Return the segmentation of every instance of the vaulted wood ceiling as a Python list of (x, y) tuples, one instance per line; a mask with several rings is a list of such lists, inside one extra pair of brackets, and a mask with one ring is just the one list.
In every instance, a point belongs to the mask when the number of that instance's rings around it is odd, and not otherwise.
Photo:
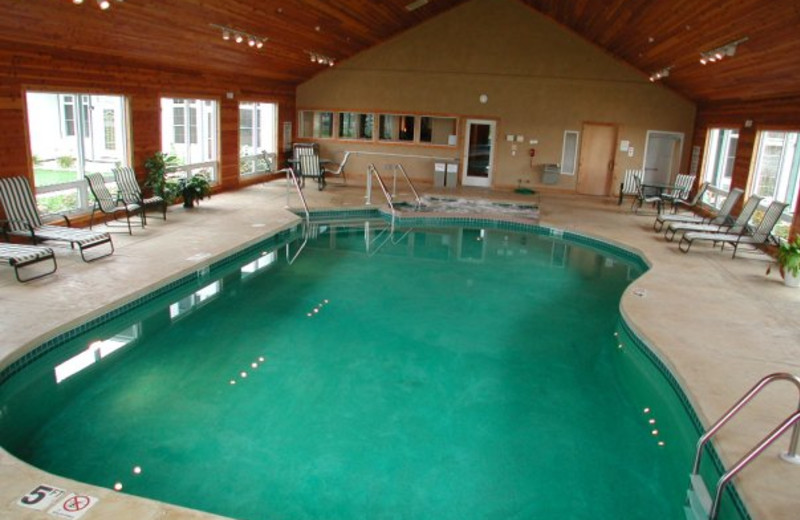
[[(310, 61), (309, 51), (342, 61), (468, 0), (431, 0), (412, 12), (405, 8), (413, 0), (124, 0), (111, 0), (111, 8), (101, 12), (95, 0), (76, 5), (70, 0), (0, 0), (0, 48), (31, 52), (84, 56), (99, 62), (124, 60), (165, 69), (204, 71), (243, 75), (298, 85), (322, 70), (323, 66)], [(663, 83), (697, 102), (772, 99), (800, 95), (800, 2), (793, 0), (519, 0), (647, 74), (671, 66)], [(223, 40), (221, 31), (211, 24), (230, 27), (270, 39), (261, 50)], [(746, 36), (735, 56), (706, 66), (699, 64), (700, 53)]]

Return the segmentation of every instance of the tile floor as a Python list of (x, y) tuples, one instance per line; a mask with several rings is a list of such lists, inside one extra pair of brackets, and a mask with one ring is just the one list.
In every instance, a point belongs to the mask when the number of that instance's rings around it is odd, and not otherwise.
[[(681, 382), (699, 414), (707, 424), (719, 416), (761, 377), (772, 372), (800, 373), (800, 290), (785, 289), (776, 273), (766, 277), (767, 258), (755, 253), (735, 259), (701, 244), (686, 255), (651, 230), (652, 217), (632, 215), (614, 200), (553, 193), (541, 195), (541, 224), (596, 236), (638, 251), (651, 263), (652, 269), (626, 290), (620, 308), (631, 326), (654, 349)], [(283, 183), (277, 181), (215, 196), (193, 210), (171, 207), (166, 222), (153, 215), (146, 230), (135, 230), (133, 236), (115, 233), (116, 255), (89, 265), (67, 249), (58, 249), (59, 269), (56, 275), (24, 285), (15, 282), (12, 269), (0, 269), (0, 368), (55, 334), (151, 290), (164, 281), (177, 277), (295, 223), (297, 218), (286, 210), (287, 194)], [(51, 516), (15, 505), (19, 497), (42, 482), (101, 498), (100, 502), (86, 513), (83, 519), (174, 519), (213, 518), (208, 515), (75, 482), (41, 472), (0, 451), (0, 518), (45, 519)], [(742, 472), (735, 482), (754, 519), (777, 520), (800, 517), (800, 467), (780, 462), (777, 455), (787, 449), (788, 434)], [(718, 448), (726, 464), (732, 464), (764, 435), (797, 408), (798, 396), (788, 383), (779, 383), (768, 389), (717, 437)], [(311, 208), (358, 207), (364, 204), (364, 188), (352, 180), (349, 187), (331, 184), (321, 193), (313, 185), (305, 191)], [(533, 196), (464, 188), (459, 195), (531, 202)], [(300, 205), (294, 194), (288, 198), (292, 206)]]

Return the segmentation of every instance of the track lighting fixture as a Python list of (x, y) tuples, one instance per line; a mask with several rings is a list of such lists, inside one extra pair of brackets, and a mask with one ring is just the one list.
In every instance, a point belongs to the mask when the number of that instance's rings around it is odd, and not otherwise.
[(736, 52), (738, 45), (748, 40), (748, 37), (744, 37), (719, 47), (705, 52), (701, 52), (700, 63), (704, 65), (720, 61), (726, 57), (734, 56)]
[(216, 24), (210, 24), (210, 26), (221, 31), (222, 39), (228, 41), (232, 39), (237, 43), (241, 43), (246, 41), (248, 46), (253, 48), (260, 49), (264, 46), (264, 44), (268, 39), (267, 37), (263, 37), (250, 33), (229, 27)]
[[(108, 10), (111, 6), (111, 0), (96, 0), (97, 6), (102, 10)], [(73, 4), (80, 5), (84, 3), (84, 0), (72, 0)], [(115, 0), (118, 2), (122, 2), (125, 0)]]
[(670, 66), (662, 69), (650, 75), (649, 80), (653, 82), (657, 81), (669, 76), (670, 70), (673, 68)]
[(335, 65), (335, 60), (331, 57), (310, 51), (306, 51), (309, 55), (311, 63), (317, 63), (323, 65), (331, 66), (331, 67)]

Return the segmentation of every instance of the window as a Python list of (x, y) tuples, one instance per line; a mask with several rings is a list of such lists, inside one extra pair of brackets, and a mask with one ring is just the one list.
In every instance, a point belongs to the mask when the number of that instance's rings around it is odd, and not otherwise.
[(116, 147), (115, 120), (115, 112), (110, 109), (104, 109), (103, 112), (104, 134), (104, 143), (106, 150), (114, 150)]
[(177, 157), (179, 166), (176, 170), (178, 174), (188, 176), (202, 173), (213, 183), (218, 177), (218, 102), (210, 100), (161, 98), (161, 123), (162, 131), (162, 151)]
[(788, 233), (788, 225), (797, 203), (798, 193), (798, 174), (800, 170), (800, 132), (778, 131), (760, 131), (757, 136), (757, 152), (754, 169), (750, 183), (750, 192), (770, 200), (777, 200), (790, 203), (784, 215), (787, 220), (787, 225), (775, 229), (777, 234), (785, 237)]
[(576, 173), (579, 136), (579, 131), (564, 131), (564, 138), (562, 152), (561, 166), (560, 170), (562, 174), (573, 175)]
[(327, 111), (302, 111), (300, 114), (300, 137), (313, 138), (333, 138), (333, 112)]
[(271, 103), (244, 102), (239, 104), (240, 126), (239, 137), (240, 175), (268, 172), (272, 171), (276, 160), (278, 143), (277, 133), (278, 111), (278, 105)]
[(339, 113), (339, 128), (338, 137), (341, 139), (356, 139), (371, 140), (373, 135), (374, 115), (361, 113), (348, 112), (346, 113)]
[[(26, 97), (29, 143), (33, 165), (36, 196), (41, 211), (47, 213), (88, 211), (91, 198), (83, 178), (86, 173), (99, 172), (110, 176), (111, 169), (116, 165), (128, 166), (127, 135), (127, 105), (123, 96), (64, 93), (32, 92), (26, 92)], [(75, 107), (82, 107), (77, 118)], [(94, 129), (101, 129), (96, 134)]]
[(732, 174), (738, 142), (739, 134), (737, 129), (710, 128), (707, 134), (703, 168), (703, 180), (713, 186), (724, 192), (730, 191)]
[(379, 139), (393, 141), (414, 141), (415, 137), (415, 117), (406, 115), (395, 115), (381, 114), (379, 120)]
[(420, 142), (436, 145), (445, 145), (454, 146), (458, 143), (456, 134), (457, 122), (456, 118), (450, 117), (436, 117), (424, 116), (420, 118)]

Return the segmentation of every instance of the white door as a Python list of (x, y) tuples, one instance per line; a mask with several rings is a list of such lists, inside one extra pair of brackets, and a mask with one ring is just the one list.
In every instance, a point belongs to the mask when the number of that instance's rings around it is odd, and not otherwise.
[(471, 120), (466, 120), (465, 148), (462, 162), (464, 166), (461, 183), (465, 186), (490, 187), (493, 167), (493, 156), (496, 122), (488, 120)]
[(648, 182), (661, 183), (669, 183), (677, 172), (682, 152), (683, 133), (648, 131), (647, 135), (644, 166), (644, 180)]

